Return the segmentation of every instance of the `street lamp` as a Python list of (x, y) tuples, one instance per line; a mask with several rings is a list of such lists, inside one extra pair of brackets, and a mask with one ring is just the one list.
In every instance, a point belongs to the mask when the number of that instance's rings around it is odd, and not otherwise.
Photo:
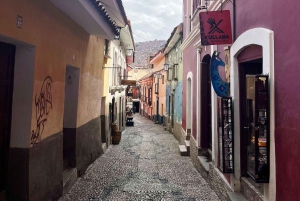
[(119, 35), (115, 35), (114, 39), (117, 40), (121, 39), (120, 38), (120, 36), (121, 28), (123, 27), (117, 26), (116, 27), (118, 34)]
[(169, 64), (165, 63), (164, 66), (164, 70), (167, 71), (168, 71), (169, 67)]
[(126, 56), (132, 56), (133, 54), (133, 49), (126, 49)]
[(158, 77), (158, 79), (162, 79), (162, 74), (160, 73), (154, 73), (153, 76), (154, 78)]
[(158, 79), (160, 79), (162, 78), (162, 74), (160, 72), (158, 75), (157, 73)]

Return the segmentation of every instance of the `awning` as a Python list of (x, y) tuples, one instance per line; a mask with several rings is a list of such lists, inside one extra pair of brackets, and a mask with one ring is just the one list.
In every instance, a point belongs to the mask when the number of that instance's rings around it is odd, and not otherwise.
[(121, 80), (121, 85), (125, 85), (136, 86), (136, 81), (134, 80)]

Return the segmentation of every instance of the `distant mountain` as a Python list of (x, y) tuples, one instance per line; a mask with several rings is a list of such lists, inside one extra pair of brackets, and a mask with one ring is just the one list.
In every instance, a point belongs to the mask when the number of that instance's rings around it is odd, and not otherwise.
[(135, 44), (136, 48), (135, 59), (135, 63), (131, 65), (134, 67), (142, 67), (146, 66), (147, 62), (147, 57), (150, 55), (154, 55), (162, 48), (163, 48), (166, 43), (166, 40), (155, 40), (153, 41), (139, 42)]

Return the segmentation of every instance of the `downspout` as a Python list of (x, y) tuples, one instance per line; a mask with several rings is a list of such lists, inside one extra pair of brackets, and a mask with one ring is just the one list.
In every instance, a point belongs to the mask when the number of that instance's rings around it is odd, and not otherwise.
[(236, 0), (233, 0), (233, 43), (236, 39)]

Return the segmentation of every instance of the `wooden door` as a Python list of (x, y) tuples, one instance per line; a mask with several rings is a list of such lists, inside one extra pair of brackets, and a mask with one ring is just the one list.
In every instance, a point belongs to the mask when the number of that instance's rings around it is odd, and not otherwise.
[(13, 77), (14, 62), (15, 50), (15, 46), (8, 44), (0, 42), (0, 191), (4, 190), (6, 189), (7, 179), (8, 152), (9, 148), (10, 136), (11, 116), (12, 102)]

